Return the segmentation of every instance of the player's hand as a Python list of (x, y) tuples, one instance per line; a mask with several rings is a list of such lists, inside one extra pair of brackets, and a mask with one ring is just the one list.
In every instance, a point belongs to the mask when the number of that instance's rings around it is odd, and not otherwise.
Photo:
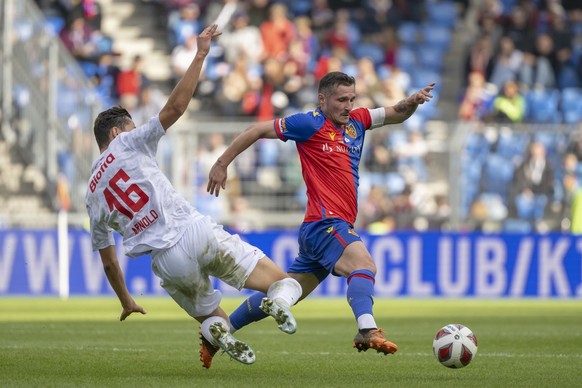
[(142, 313), (140, 314), (145, 314), (147, 313), (143, 308), (133, 301), (130, 305), (126, 306), (124, 306), (122, 312), (120, 316), (120, 321), (124, 321), (128, 316), (135, 312)]
[(198, 35), (197, 40), (197, 51), (206, 54), (209, 52), (212, 39), (216, 38), (222, 34), (221, 32), (217, 32), (218, 24), (212, 24), (207, 27)]
[(221, 188), (224, 189), (226, 188), (227, 170), (226, 166), (222, 166), (220, 163), (216, 162), (210, 170), (209, 175), (209, 179), (207, 187), (207, 192), (218, 197)]
[(417, 104), (423, 104), (424, 102), (428, 102), (433, 96), (431, 93), (435, 86), (434, 82), (424, 88), (420, 90), (419, 90), (410, 96), (409, 99), (413, 102)]

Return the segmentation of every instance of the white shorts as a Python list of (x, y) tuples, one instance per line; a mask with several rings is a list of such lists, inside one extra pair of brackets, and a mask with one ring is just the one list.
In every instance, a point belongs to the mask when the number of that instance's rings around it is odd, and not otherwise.
[(203, 216), (198, 218), (190, 225), (176, 245), (164, 250), (152, 252), (152, 271), (162, 280), (161, 285), (186, 312), (193, 317), (198, 317), (208, 315), (219, 306), (221, 295), (220, 291), (214, 289), (210, 276), (216, 277), (240, 291), (260, 259), (265, 256), (261, 250), (245, 242), (237, 235), (233, 235), (227, 232), (209, 217)]

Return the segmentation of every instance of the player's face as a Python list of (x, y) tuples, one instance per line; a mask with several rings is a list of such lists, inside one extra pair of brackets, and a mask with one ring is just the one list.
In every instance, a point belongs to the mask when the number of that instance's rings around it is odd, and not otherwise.
[(350, 86), (338, 85), (334, 92), (328, 95), (319, 94), (319, 98), (320, 106), (322, 111), (334, 124), (339, 126), (348, 124), (349, 119), (349, 115), (353, 107), (356, 96), (355, 89), (355, 85)]

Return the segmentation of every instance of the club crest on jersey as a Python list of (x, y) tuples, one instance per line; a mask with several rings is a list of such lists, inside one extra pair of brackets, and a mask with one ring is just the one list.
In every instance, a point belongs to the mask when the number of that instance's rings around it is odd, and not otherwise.
[(280, 120), (280, 125), (281, 131), (282, 133), (287, 131), (286, 124), (286, 118), (284, 118)]
[(335, 227), (331, 226), (326, 230), (326, 234), (327, 232), (328, 234), (333, 232), (334, 230), (334, 228)]
[(357, 237), (359, 237), (359, 236), (355, 230), (353, 229), (348, 229), (348, 233), (353, 235)]
[(357, 134), (357, 132), (353, 124), (351, 123), (350, 123), (346, 126), (345, 131), (345, 135), (346, 135), (352, 138), (356, 138)]
[(333, 141), (334, 141), (336, 134), (335, 132), (329, 132), (329, 136), (332, 142)]

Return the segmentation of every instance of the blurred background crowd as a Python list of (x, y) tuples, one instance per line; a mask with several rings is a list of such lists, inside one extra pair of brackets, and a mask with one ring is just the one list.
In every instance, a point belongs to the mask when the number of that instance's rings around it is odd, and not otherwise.
[[(175, 82), (181, 77), (196, 52), (196, 35), (207, 25), (216, 21), (224, 33), (212, 48), (191, 105), (195, 120), (266, 120), (315, 108), (318, 82), (326, 72), (341, 70), (357, 78), (357, 106), (371, 107), (392, 105), (430, 82), (437, 82), (433, 101), (421, 107), (405, 124), (368, 133), (361, 169), (359, 226), (373, 233), (386, 233), (394, 229), (451, 229), (450, 216), (456, 210), (463, 229), (522, 231), (576, 230), (575, 210), (582, 167), (582, 84), (582, 2), (575, 0), (240, 0), (136, 0), (137, 5), (148, 9), (155, 29), (163, 35), (170, 71), (162, 82), (148, 78), (145, 66), (152, 66), (145, 54), (134, 55), (121, 66), (124, 51), (116, 50), (115, 35), (103, 32), (105, 0), (34, 0), (45, 17), (48, 30), (62, 41), (95, 87), (105, 107), (119, 103), (128, 109), (138, 124), (157, 113)], [(280, 212), (302, 212), (306, 199), (294, 146), (275, 141), (264, 141), (234, 165), (225, 202), (212, 201), (203, 191), (208, 170), (232, 138), (232, 134), (214, 133), (202, 137), (192, 165), (197, 171), (192, 198), (201, 210), (226, 221), (230, 227), (241, 230), (261, 228), (270, 205)], [(464, 128), (461, 153), (452, 156), (446, 153), (453, 129), (438, 137), (439, 120)], [(450, 186), (452, 166), (458, 165), (457, 187)], [(66, 157), (58, 168), (67, 175)], [(452, 189), (458, 192), (457, 202), (451, 203)], [(264, 200), (265, 196), (280, 199), (274, 202)]]

